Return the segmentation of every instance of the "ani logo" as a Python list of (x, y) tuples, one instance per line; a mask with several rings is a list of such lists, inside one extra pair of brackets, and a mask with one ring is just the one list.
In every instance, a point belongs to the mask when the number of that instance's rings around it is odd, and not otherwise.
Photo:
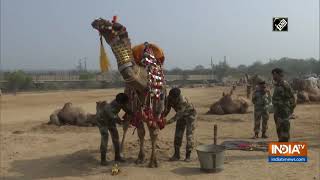
[(286, 17), (274, 17), (273, 20), (273, 31), (288, 31), (288, 18)]
[(272, 142), (268, 144), (270, 145), (269, 146), (268, 150), (269, 154), (269, 162), (307, 162), (307, 145), (306, 143), (298, 142)]

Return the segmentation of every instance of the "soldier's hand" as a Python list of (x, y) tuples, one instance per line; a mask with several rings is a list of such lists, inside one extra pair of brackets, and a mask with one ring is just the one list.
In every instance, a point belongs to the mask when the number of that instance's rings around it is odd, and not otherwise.
[(269, 89), (267, 89), (265, 90), (268, 95), (271, 95), (271, 93)]
[(116, 118), (115, 121), (117, 124), (122, 125), (123, 124), (123, 120), (119, 118)]
[(166, 125), (168, 125), (172, 123), (173, 123), (172, 117), (171, 120), (170, 118), (167, 122), (166, 120)]

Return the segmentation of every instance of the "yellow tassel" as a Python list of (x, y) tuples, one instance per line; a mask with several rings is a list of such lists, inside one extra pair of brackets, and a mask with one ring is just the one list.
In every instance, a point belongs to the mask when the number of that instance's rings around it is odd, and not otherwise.
[(104, 48), (102, 36), (100, 34), (100, 66), (101, 72), (107, 72), (110, 68), (110, 62), (108, 57), (106, 53)]

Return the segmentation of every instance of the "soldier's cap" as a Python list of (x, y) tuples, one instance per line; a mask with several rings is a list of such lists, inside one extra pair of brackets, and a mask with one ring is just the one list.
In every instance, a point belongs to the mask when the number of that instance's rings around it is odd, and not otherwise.
[(124, 104), (128, 102), (129, 100), (129, 98), (127, 94), (123, 93), (120, 93), (116, 95), (116, 101), (121, 104)]
[(276, 68), (272, 70), (272, 74), (276, 74), (275, 73), (280, 75), (284, 75), (283, 74), (284, 71), (280, 68)]
[(178, 88), (172, 88), (169, 92), (169, 96), (174, 97), (179, 97), (181, 93), (181, 90)]

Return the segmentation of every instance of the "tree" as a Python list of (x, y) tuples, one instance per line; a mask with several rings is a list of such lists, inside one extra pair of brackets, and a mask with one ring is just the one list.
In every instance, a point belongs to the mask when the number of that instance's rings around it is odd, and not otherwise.
[(231, 69), (229, 65), (228, 65), (226, 61), (222, 61), (224, 62), (219, 62), (219, 63), (215, 68), (215, 73), (217, 77), (218, 80), (221, 81), (222, 81), (225, 76), (227, 76), (228, 72), (229, 73)]
[(205, 69), (204, 66), (200, 65), (196, 65), (198, 66), (195, 66), (194, 71), (203, 71)]
[(238, 66), (237, 69), (241, 72), (246, 72), (247, 70), (247, 66), (242, 64)]
[(171, 69), (168, 73), (168, 74), (179, 75), (177, 74), (182, 74), (183, 72), (183, 70), (179, 68), (173, 68), (175, 69)]
[(13, 92), (15, 93), (20, 90), (26, 90), (31, 88), (33, 83), (32, 82), (32, 77), (28, 75), (24, 72), (20, 70), (18, 71), (16, 71), (8, 73), (5, 75), (5, 79), (6, 79), (8, 83), (7, 86), (8, 90)]

